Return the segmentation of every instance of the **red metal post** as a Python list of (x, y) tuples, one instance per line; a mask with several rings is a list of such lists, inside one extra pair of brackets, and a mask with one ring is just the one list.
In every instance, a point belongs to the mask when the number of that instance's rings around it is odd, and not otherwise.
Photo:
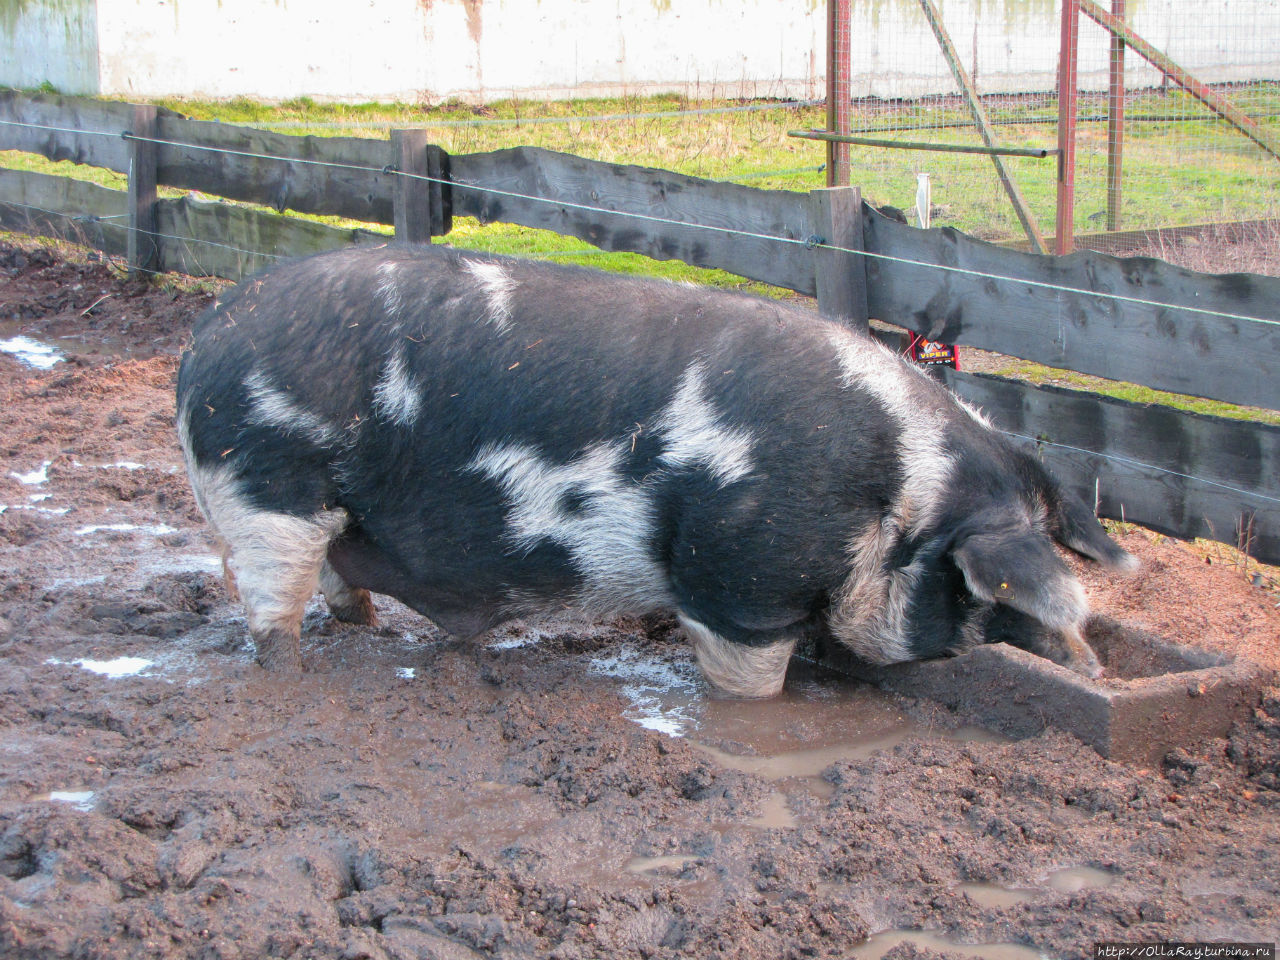
[(1056, 235), (1056, 251), (1060, 256), (1072, 252), (1073, 242), (1076, 120), (1077, 116), (1077, 72), (1079, 0), (1063, 0), (1059, 70), (1058, 167)]
[[(1126, 43), (1122, 36), (1112, 33), (1110, 43), (1109, 98), (1108, 123), (1107, 214), (1107, 230), (1113, 232), (1120, 229), (1122, 200), (1122, 170), (1125, 99), (1125, 57)], [(1112, 15), (1121, 22), (1125, 21), (1127, 0), (1112, 0)]]
[[(850, 86), (851, 58), (850, 16), (851, 0), (828, 0), (827, 69), (827, 131), (845, 135), (850, 134), (851, 91)], [(850, 181), (849, 143), (827, 142), (826, 186), (848, 186)]]

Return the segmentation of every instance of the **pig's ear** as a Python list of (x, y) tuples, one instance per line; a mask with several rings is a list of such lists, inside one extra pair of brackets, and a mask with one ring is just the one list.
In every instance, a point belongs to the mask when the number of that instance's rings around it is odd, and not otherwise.
[(981, 600), (1006, 604), (1055, 629), (1078, 625), (1087, 615), (1089, 608), (1082, 588), (1046, 538), (1029, 526), (1013, 529), (984, 530), (967, 536), (952, 548), (952, 556), (973, 595)]
[(1056, 503), (1051, 506), (1049, 521), (1052, 534), (1059, 543), (1076, 552), (1118, 571), (1131, 572), (1137, 570), (1140, 564), (1136, 557), (1124, 550), (1110, 538), (1089, 509), (1075, 496), (1066, 491), (1059, 489), (1056, 493)]

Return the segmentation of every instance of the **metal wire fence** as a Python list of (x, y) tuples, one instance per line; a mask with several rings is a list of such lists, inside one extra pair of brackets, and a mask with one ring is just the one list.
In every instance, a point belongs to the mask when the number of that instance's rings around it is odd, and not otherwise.
[[(1079, 4), (1075, 192), (1071, 224), (1078, 235), (1198, 224), (1264, 220), (1280, 216), (1280, 159), (1266, 144), (1280, 144), (1280, 5), (1270, 0), (1231, 0), (1194, 4), (1163, 0), (1070, 0)], [(892, 36), (892, 42), (853, 49), (849, 87), (852, 103), (849, 132), (860, 137), (971, 146), (983, 145), (980, 114), (984, 114), (995, 142), (1007, 147), (1057, 147), (1062, 0), (906, 0), (853, 6), (852, 36)], [(987, 156), (854, 145), (851, 149), (852, 181), (872, 195), (914, 197), (921, 175), (927, 176), (933, 225), (952, 224), (986, 239), (1009, 240), (1027, 236), (1010, 194)], [(1009, 157), (1002, 160), (1031, 220), (1048, 236), (1055, 231), (1057, 163), (1047, 159)], [(1105, 23), (1110, 16), (1134, 33), (1135, 42), (1127, 42)], [(1121, 250), (1135, 241), (1127, 236), (1109, 245)]]

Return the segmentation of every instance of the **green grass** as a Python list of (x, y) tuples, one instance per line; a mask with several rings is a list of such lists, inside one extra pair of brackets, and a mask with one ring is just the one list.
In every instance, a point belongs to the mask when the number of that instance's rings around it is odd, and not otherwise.
[(1068, 370), (1054, 368), (1010, 357), (1006, 362), (988, 371), (995, 375), (1040, 385), (1049, 384), (1109, 396), (1136, 403), (1159, 404), (1190, 412), (1246, 421), (1280, 424), (1280, 411), (1235, 405), (1223, 402), (1161, 391), (1143, 386), (1113, 381)]

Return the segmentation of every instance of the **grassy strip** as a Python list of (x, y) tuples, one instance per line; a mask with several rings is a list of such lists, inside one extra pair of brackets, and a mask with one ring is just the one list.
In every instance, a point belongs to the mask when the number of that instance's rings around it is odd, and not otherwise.
[(1109, 380), (1068, 370), (1053, 368), (1015, 358), (1005, 358), (983, 372), (1038, 385), (1047, 384), (1111, 397), (1136, 403), (1159, 404), (1186, 411), (1231, 419), (1280, 425), (1280, 411), (1236, 405), (1223, 402), (1161, 391), (1138, 385)]

